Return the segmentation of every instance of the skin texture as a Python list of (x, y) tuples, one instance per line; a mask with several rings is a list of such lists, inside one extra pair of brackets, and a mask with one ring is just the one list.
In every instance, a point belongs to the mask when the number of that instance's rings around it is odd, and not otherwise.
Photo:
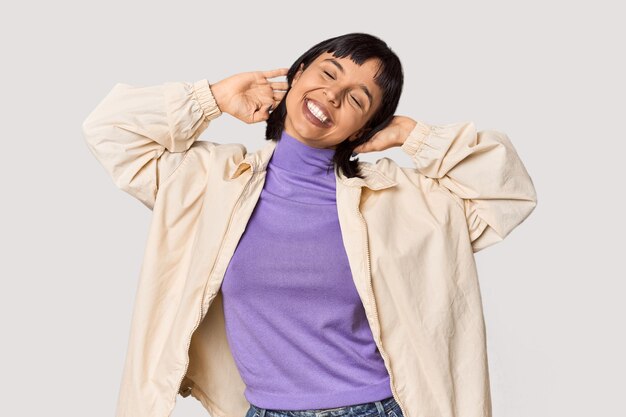
[[(245, 72), (228, 77), (210, 86), (220, 110), (249, 124), (268, 120), (272, 108), (276, 108), (282, 100), (286, 99), (287, 115), (285, 119), (285, 129), (288, 134), (300, 141), (312, 147), (335, 149), (338, 144), (345, 140), (354, 140), (363, 133), (364, 127), (380, 105), (382, 92), (373, 80), (378, 68), (378, 60), (365, 61), (361, 67), (347, 58), (336, 58), (330, 53), (323, 53), (305, 69), (301, 67), (294, 77), (291, 88), (287, 94), (288, 82), (273, 82), (268, 79), (287, 75), (288, 67), (264, 71)], [(354, 149), (356, 153), (375, 152), (403, 144), (416, 123), (413, 119), (405, 116), (395, 115), (390, 124), (365, 143)], [(311, 98), (325, 107), (332, 120), (332, 125), (327, 128), (318, 127), (307, 119), (303, 112), (303, 106), (305, 98)], [(366, 95), (358, 85), (365, 84), (372, 95), (371, 105)], [(344, 74), (332, 63), (324, 60), (334, 58), (344, 68)]]
[(271, 82), (267, 79), (286, 75), (289, 68), (280, 68), (267, 71), (255, 71), (236, 74), (210, 85), (211, 90), (218, 106), (222, 112), (230, 115), (248, 124), (264, 121), (268, 119), (270, 105), (275, 109), (285, 95), (288, 87), (288, 82)]
[(409, 117), (395, 114), (390, 123), (382, 130), (378, 132), (369, 140), (363, 144), (358, 146), (353, 151), (357, 153), (375, 152), (382, 151), (391, 147), (401, 146), (415, 127), (417, 122)]
[[(291, 88), (286, 97), (287, 115), (285, 121), (285, 131), (291, 136), (312, 147), (336, 149), (336, 145), (347, 139), (353, 140), (359, 137), (368, 121), (380, 106), (382, 91), (373, 80), (378, 68), (379, 60), (368, 60), (360, 66), (348, 58), (336, 58), (330, 53), (322, 53), (306, 69), (300, 68), (294, 77)], [(306, 98), (310, 98), (324, 105), (332, 120), (331, 127), (319, 127), (309, 121), (303, 112), (303, 103)], [(373, 98), (371, 104), (366, 93), (359, 87), (360, 83), (366, 85)], [(334, 59), (344, 68), (345, 73), (332, 63), (325, 59)]]

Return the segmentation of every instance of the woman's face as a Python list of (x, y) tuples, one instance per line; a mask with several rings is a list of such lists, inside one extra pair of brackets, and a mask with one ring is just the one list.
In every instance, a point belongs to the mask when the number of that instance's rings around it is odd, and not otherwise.
[(286, 107), (287, 111), (284, 128), (289, 135), (312, 147), (336, 149), (336, 145), (347, 139), (352, 140), (359, 138), (363, 128), (381, 104), (382, 92), (373, 80), (378, 69), (379, 59), (367, 60), (361, 67), (348, 58), (336, 58), (330, 53), (324, 53), (319, 56), (303, 71), (303, 63), (292, 80), (291, 88), (286, 96)]

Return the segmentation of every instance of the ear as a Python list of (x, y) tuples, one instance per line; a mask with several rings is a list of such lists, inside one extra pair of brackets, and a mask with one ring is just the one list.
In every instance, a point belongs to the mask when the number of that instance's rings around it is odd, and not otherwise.
[(296, 84), (297, 81), (300, 77), (304, 69), (304, 63), (301, 63), (299, 68), (294, 76), (293, 80), (292, 81), (292, 86)]

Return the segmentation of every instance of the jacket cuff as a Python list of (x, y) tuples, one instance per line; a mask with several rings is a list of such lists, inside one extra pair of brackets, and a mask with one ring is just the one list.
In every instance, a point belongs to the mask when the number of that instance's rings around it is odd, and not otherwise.
[(212, 93), (207, 79), (203, 79), (197, 81), (193, 83), (193, 87), (195, 96), (201, 107), (205, 116), (206, 120), (210, 121), (220, 116), (222, 113), (217, 104), (215, 98)]
[(432, 133), (433, 129), (430, 125), (424, 122), (417, 120), (417, 124), (411, 131), (401, 146), (402, 150), (411, 156), (415, 155), (420, 149), (427, 137)]

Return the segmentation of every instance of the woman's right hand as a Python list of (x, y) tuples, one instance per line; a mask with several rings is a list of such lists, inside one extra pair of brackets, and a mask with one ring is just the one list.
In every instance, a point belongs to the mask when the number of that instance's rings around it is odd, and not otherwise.
[(229, 114), (249, 124), (267, 120), (270, 115), (270, 108), (275, 109), (284, 97), (288, 86), (288, 82), (271, 82), (267, 79), (286, 75), (289, 68), (282, 68), (268, 71), (255, 71), (236, 74), (209, 86), (221, 111)]

